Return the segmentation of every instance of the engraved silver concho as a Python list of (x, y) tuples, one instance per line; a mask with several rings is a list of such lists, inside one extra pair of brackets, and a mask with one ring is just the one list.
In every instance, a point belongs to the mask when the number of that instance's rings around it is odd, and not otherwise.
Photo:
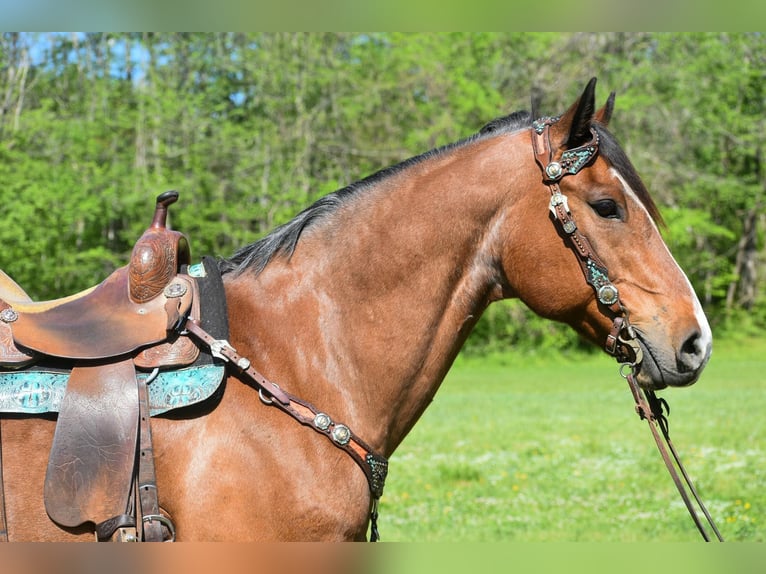
[(611, 306), (619, 300), (619, 293), (617, 287), (610, 283), (605, 284), (598, 288), (597, 295), (599, 300), (603, 305)]
[(331, 418), (326, 414), (322, 413), (318, 413), (315, 417), (313, 422), (315, 427), (320, 430), (325, 431), (331, 426), (332, 422)]
[(337, 424), (334, 428), (331, 433), (332, 438), (336, 443), (340, 445), (344, 445), (348, 444), (351, 438), (351, 432), (349, 428), (341, 424)]
[(576, 223), (571, 220), (567, 220), (563, 225), (563, 229), (566, 233), (570, 235), (574, 233), (577, 229)]
[(6, 323), (10, 323), (15, 322), (18, 318), (18, 313), (11, 308), (4, 308), (0, 313), (0, 320)]
[(563, 173), (563, 169), (560, 163), (556, 162), (551, 162), (545, 167), (545, 172), (549, 179), (555, 180), (561, 177)]
[(164, 291), (164, 295), (168, 298), (177, 298), (182, 296), (186, 294), (187, 288), (184, 284), (180, 283), (171, 283), (166, 287)]

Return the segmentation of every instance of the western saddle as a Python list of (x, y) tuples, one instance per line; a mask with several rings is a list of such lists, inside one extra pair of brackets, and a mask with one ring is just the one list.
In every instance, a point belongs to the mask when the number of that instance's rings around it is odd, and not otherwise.
[(196, 344), (181, 329), (188, 318), (199, 320), (198, 286), (196, 280), (181, 270), (190, 263), (189, 243), (185, 235), (167, 227), (168, 207), (178, 199), (178, 192), (170, 191), (158, 196), (153, 220), (133, 248), (129, 264), (116, 270), (99, 285), (71, 296), (50, 301), (35, 302), (6, 274), (0, 270), (0, 370), (24, 371), (44, 362), (66, 365), (71, 371), (61, 403), (44, 485), (45, 507), (52, 520), (67, 528), (93, 522), (99, 540), (162, 540), (173, 536), (173, 524), (159, 510), (151, 444), (146, 377), (137, 376), (138, 372), (190, 365), (200, 352)]

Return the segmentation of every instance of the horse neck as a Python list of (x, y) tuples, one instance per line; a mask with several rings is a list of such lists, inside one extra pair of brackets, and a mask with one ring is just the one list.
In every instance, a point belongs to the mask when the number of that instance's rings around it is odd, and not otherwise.
[(501, 298), (505, 288), (499, 265), (500, 230), (507, 215), (509, 173), (517, 146), (481, 141), (417, 165), (366, 190), (326, 222), (305, 231), (291, 260), (275, 259), (258, 276), (244, 274), (229, 286), (230, 305), (249, 307), (233, 336), (255, 345), (264, 372), (289, 391), (328, 411), (334, 409), (333, 418), (343, 422), (380, 452), (391, 454), (430, 402), (469, 333), (490, 301)]

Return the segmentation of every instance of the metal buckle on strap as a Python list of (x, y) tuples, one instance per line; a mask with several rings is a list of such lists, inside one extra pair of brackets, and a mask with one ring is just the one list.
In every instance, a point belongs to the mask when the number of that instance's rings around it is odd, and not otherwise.
[(176, 537), (175, 528), (173, 522), (167, 517), (161, 514), (148, 514), (143, 516), (142, 521), (144, 523), (156, 521), (167, 527), (170, 533), (170, 537), (169, 542), (174, 542)]

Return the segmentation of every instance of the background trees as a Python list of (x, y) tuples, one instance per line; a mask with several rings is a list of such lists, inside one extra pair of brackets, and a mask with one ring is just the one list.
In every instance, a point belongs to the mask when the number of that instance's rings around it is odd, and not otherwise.
[[(0, 39), (0, 266), (38, 298), (58, 296), (94, 284), (126, 260), (158, 193), (170, 188), (181, 190), (183, 209), (175, 210), (173, 225), (190, 235), (194, 253), (225, 255), (284, 221), (318, 197), (400, 160), (471, 134), (492, 118), (528, 106), (530, 93), (539, 98), (542, 113), (560, 113), (593, 74), (598, 76), (602, 100), (612, 88), (619, 93), (613, 128), (662, 207), (668, 225), (665, 236), (697, 289), (716, 328), (757, 329), (766, 325), (764, 226), (766, 175), (764, 171), (764, 92), (766, 45), (762, 34), (568, 33), (564, 34), (474, 33), (190, 34), (185, 33), (31, 34), (3, 33)], [(473, 349), (520, 344), (538, 347), (577, 347), (575, 336), (532, 316), (514, 302), (491, 307), (472, 340)]]

